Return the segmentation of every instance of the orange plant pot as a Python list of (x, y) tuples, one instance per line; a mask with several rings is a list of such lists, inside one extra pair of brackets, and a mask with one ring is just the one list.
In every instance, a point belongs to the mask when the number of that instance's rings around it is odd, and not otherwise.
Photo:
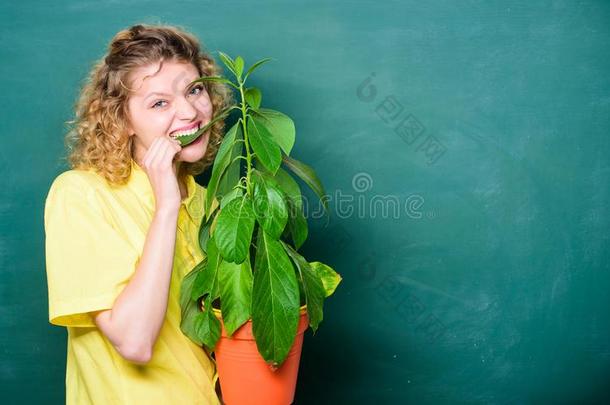
[(227, 405), (289, 405), (294, 401), (294, 397), (303, 341), (304, 332), (308, 326), (308, 318), (305, 305), (300, 310), (300, 317), (295, 340), (286, 359), (278, 369), (274, 369), (266, 363), (258, 351), (252, 331), (252, 320), (248, 321), (233, 333), (232, 337), (228, 337), (219, 311), (214, 309), (216, 316), (220, 319), (222, 327), (222, 334), (214, 350), (223, 403)]

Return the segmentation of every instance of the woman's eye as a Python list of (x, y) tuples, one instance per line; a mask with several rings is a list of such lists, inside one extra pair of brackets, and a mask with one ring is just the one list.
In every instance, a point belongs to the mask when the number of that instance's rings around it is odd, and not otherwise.
[(196, 94), (200, 94), (203, 90), (204, 89), (203, 85), (198, 85), (192, 88), (191, 93), (192, 95), (194, 90), (198, 90), (200, 91)]
[[(204, 90), (204, 86), (202, 85), (197, 85), (191, 89), (190, 94), (198, 95)], [(158, 103), (166, 103), (166, 101), (164, 100), (159, 100), (154, 104), (150, 107), (154, 109), (154, 108), (163, 107)], [(197, 91), (197, 93), (194, 93), (194, 91)]]
[(156, 108), (159, 104), (159, 103), (166, 102), (163, 100), (161, 100), (152, 105), (152, 108)]

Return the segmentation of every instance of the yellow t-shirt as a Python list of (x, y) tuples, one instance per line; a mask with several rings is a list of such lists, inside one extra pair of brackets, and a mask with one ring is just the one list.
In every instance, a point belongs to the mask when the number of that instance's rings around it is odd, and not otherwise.
[(67, 327), (66, 405), (105, 404), (220, 404), (215, 391), (217, 376), (214, 360), (180, 331), (181, 311), (179, 300), (180, 287), (183, 276), (205, 257), (198, 244), (198, 231), (203, 215), (205, 188), (197, 184), (192, 176), (187, 177), (188, 196), (182, 202), (179, 212), (174, 260), (166, 316), (153, 352), (151, 361), (143, 366), (124, 359), (95, 324), (90, 312), (112, 308), (114, 302), (134, 273), (143, 250), (146, 235), (153, 217), (155, 203), (153, 191), (146, 173), (132, 160), (132, 174), (127, 185), (117, 188), (109, 188), (103, 177), (91, 170), (69, 170), (57, 176), (50, 188), (45, 205), (46, 263), (49, 303), (49, 323)]

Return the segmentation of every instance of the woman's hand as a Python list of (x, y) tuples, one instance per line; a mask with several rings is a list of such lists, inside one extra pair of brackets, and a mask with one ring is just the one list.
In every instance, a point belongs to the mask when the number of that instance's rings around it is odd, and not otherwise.
[(163, 137), (157, 137), (144, 155), (141, 166), (148, 176), (155, 196), (157, 210), (165, 209), (168, 210), (175, 210), (179, 209), (181, 201), (181, 194), (177, 179), (177, 164), (173, 159), (182, 149), (178, 140), (173, 140)]

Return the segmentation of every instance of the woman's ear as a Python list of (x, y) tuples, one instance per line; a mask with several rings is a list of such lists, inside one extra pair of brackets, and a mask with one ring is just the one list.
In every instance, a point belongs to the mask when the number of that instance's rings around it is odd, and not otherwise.
[(124, 129), (125, 127), (126, 134), (127, 132), (128, 137), (134, 136), (135, 134), (135, 132), (129, 123), (126, 123)]
[(136, 134), (132, 127), (129, 118), (129, 109), (128, 104), (125, 104), (123, 110), (123, 115), (122, 126), (124, 130), (125, 130), (129, 137), (130, 137)]

